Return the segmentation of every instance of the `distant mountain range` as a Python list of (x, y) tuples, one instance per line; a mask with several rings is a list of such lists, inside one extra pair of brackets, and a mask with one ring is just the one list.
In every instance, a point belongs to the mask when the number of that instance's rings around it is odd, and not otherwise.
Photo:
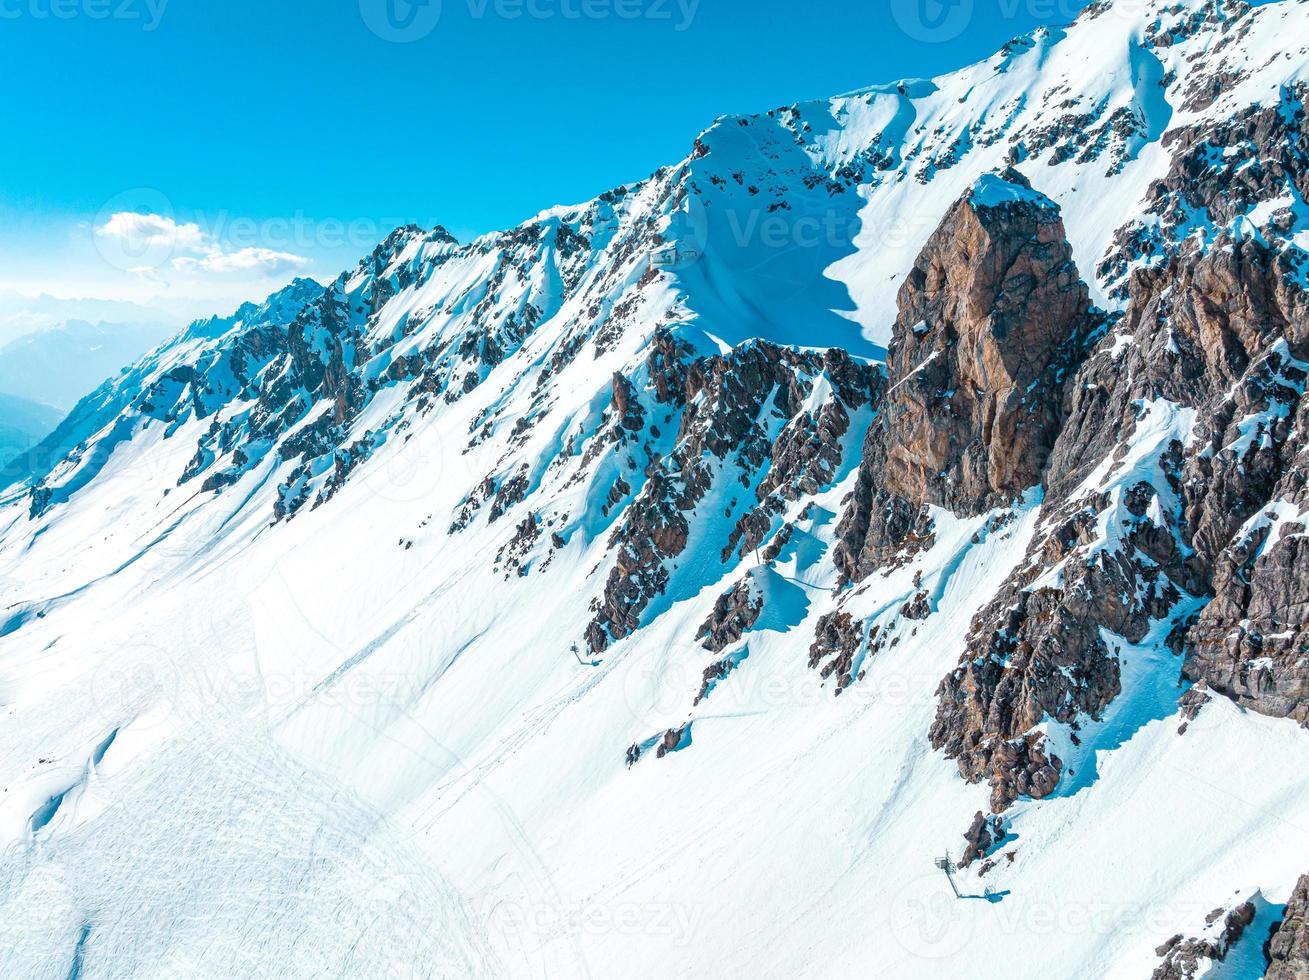
[(39, 443), (57, 426), (64, 413), (52, 406), (0, 393), (0, 466)]
[(176, 331), (165, 325), (154, 323), (117, 323), (70, 320), (58, 325), (22, 336), (0, 347), (0, 392), (53, 406), (66, 412), (81, 398)]
[(39, 329), (0, 346), (0, 467), (48, 436), (77, 401), (176, 331), (158, 323), (118, 323), (72, 320)]

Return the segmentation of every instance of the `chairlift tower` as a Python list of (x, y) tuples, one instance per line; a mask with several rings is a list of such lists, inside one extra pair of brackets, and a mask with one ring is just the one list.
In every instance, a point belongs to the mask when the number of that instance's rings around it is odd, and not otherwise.
[(938, 858), (935, 862), (936, 867), (944, 872), (955, 896), (958, 899), (962, 898), (957, 886), (953, 877), (956, 867), (948, 854), (944, 857)]

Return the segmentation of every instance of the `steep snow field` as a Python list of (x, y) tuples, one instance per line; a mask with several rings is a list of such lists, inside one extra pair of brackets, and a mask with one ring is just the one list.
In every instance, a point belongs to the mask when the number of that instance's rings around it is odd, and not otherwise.
[[(1100, 759), (1094, 783), (1016, 814), (1017, 859), (987, 879), (1004, 900), (954, 902), (931, 860), (957, 842), (960, 813), (984, 807), (986, 789), (964, 785), (925, 742), (938, 680), (955, 664), (969, 615), (1021, 556), (1038, 507), (1001, 534), (970, 543), (985, 518), (955, 526), (919, 565), (941, 608), (924, 632), (876, 658), (865, 680), (834, 700), (797, 654), (833, 581), (821, 545), (842, 487), (819, 499), (813, 533), (769, 573), (794, 601), (795, 620), (748, 640), (748, 669), (725, 681), (695, 719), (690, 749), (624, 769), (625, 744), (682, 722), (705, 655), (689, 642), (705, 603), (673, 609), (598, 668), (581, 667), (565, 646), (586, 616), (575, 595), (488, 576), (483, 553), (433, 533), (405, 552), (394, 539), (457, 497), (436, 484), (352, 484), (337, 502), (251, 544), (256, 527), (228, 531), (201, 568), (180, 543), (161, 554), (142, 550), (153, 514), (129, 505), (134, 473), (122, 473), (117, 520), (86, 496), (42, 543), (49, 575), (31, 582), (19, 554), (6, 563), (7, 594), (55, 595), (69, 576), (92, 584), (50, 601), (5, 641), (5, 921), (12, 975), (65, 976), (80, 956), (90, 976), (315, 974), (575, 976), (855, 976), (875, 967), (889, 976), (1143, 976), (1152, 968), (1152, 947), (1176, 932), (1194, 932), (1210, 907), (1242, 890), (1284, 902), (1303, 862), (1309, 806), (1300, 730), (1216, 703), (1179, 739), (1177, 717), (1143, 704), (1122, 746)], [(893, 610), (914, 593), (909, 567), (867, 590), (868, 607)], [(599, 547), (554, 574), (561, 583), (582, 580)], [(436, 453), (443, 433), (434, 425), (409, 452)], [(34, 830), (32, 815), (61, 793), (55, 812)], [(981, 896), (984, 883), (962, 877), (963, 891)]]
[[(813, 534), (772, 567), (770, 586), (794, 597), (795, 620), (749, 638), (747, 664), (701, 705), (687, 750), (624, 769), (624, 745), (683, 722), (705, 658), (690, 638), (705, 602), (672, 609), (597, 668), (581, 667), (565, 645), (586, 617), (575, 595), (488, 576), (483, 554), (434, 533), (405, 552), (395, 538), (442, 504), (441, 480), (406, 499), (413, 484), (349, 485), (338, 501), (250, 544), (257, 528), (228, 531), (202, 568), (178, 545), (162, 554), (139, 548), (151, 535), (148, 510), (124, 506), (109, 524), (102, 504), (75, 502), (44, 548), (50, 574), (31, 582), (20, 554), (6, 562), (7, 594), (56, 595), (70, 575), (91, 585), (49, 601), (5, 640), (5, 925), (10, 975), (64, 976), (79, 956), (91, 976), (410, 975), (617, 976), (855, 976), (875, 965), (888, 976), (1143, 976), (1153, 967), (1152, 947), (1177, 932), (1195, 932), (1209, 908), (1241, 891), (1284, 902), (1303, 862), (1309, 807), (1299, 729), (1215, 703), (1178, 739), (1176, 713), (1141, 704), (1120, 747), (1099, 758), (1094, 782), (1016, 814), (1017, 859), (982, 882), (961, 876), (966, 894), (1000, 889), (1003, 900), (954, 902), (932, 860), (957, 842), (960, 814), (985, 807), (986, 789), (966, 786), (925, 743), (937, 682), (955, 663), (969, 616), (1020, 557), (1039, 508), (973, 546), (985, 518), (951, 527), (928, 557), (867, 589), (868, 608), (892, 610), (911, 597), (917, 568), (940, 606), (922, 633), (877, 656), (864, 680), (835, 700), (798, 656), (833, 581), (821, 545), (842, 487), (819, 499)], [(559, 582), (581, 581), (600, 546), (555, 572)], [(415, 448), (441, 445), (438, 425)], [(131, 562), (128, 572), (78, 575)]]
[[(592, 204), (545, 212), (522, 230), (464, 245), (413, 230), (336, 284), (342, 321), (305, 331), (331, 378), (341, 363), (361, 379), (344, 437), (329, 428), (336, 405), (298, 376), (299, 416), (273, 398), (290, 368), (250, 336), (286, 326), (323, 291), (300, 282), (265, 307), (198, 324), (83, 402), (53, 440), (62, 463), (34, 462), (0, 500), (0, 975), (45, 978), (340, 976), (361, 977), (1148, 977), (1170, 935), (1200, 935), (1211, 908), (1258, 894), (1263, 935), (1309, 863), (1309, 791), (1303, 730), (1216, 699), (1179, 737), (1177, 666), (1157, 641), (1126, 653), (1125, 690), (1054, 798), (1017, 805), (1000, 865), (984, 879), (959, 872), (960, 901), (933, 860), (959, 851), (961, 830), (989, 797), (927, 743), (940, 679), (957, 665), (971, 619), (1020, 561), (1043, 516), (1034, 491), (1008, 522), (938, 513), (935, 544), (909, 564), (861, 583), (849, 606), (899, 641), (855, 668), (865, 673), (840, 695), (805, 663), (819, 617), (835, 608), (834, 535), (871, 412), (853, 413), (835, 478), (770, 520), (796, 529), (776, 559), (719, 555), (754, 488), (731, 460), (716, 461), (686, 549), (634, 633), (593, 654), (583, 641), (637, 489), (608, 500), (637, 455), (606, 442), (615, 373), (655, 385), (645, 365), (659, 326), (707, 353), (762, 339), (877, 359), (889, 337), (899, 285), (948, 206), (1014, 152), (1035, 189), (1061, 205), (1078, 262), (1100, 304), (1116, 307), (1120, 270), (1095, 271), (1168, 163), (1167, 130), (1267, 101), (1305, 74), (1309, 3), (1285, 0), (1260, 7), (1221, 57), (1251, 70), (1204, 109), (1167, 99), (1221, 35), (1200, 30), (1166, 46), (1145, 39), (1206, 5), (1190, 0), (1173, 10), (1126, 2), (1066, 29), (1037, 32), (984, 63), (934, 81), (906, 81), (764, 116), (718, 121), (686, 162)], [(736, 667), (697, 702), (710, 657), (695, 638), (715, 600), (746, 573), (766, 604), (760, 625), (726, 650)], [(474, 506), (463, 529), (453, 530), (483, 479), (524, 473), (525, 488), (496, 521)], [(564, 544), (529, 548), (520, 573), (502, 552), (530, 513)], [(1185, 436), (1186, 422), (1164, 408), (1139, 439)], [(1244, 949), (1221, 976), (1254, 980), (1264, 965)], [(1094, 117), (1051, 136), (1064, 98)], [(897, 614), (923, 588), (934, 614), (918, 623)], [(815, 375), (806, 411), (831, 402), (832, 378)], [(675, 450), (676, 421), (649, 439), (662, 459)], [(657, 758), (654, 745), (689, 722), (674, 750)], [(404, 364), (429, 350), (421, 378)]]

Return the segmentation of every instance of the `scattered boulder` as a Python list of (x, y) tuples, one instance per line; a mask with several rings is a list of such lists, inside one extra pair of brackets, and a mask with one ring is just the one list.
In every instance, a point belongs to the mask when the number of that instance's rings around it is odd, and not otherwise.
[(1256, 917), (1256, 906), (1248, 901), (1232, 909), (1218, 908), (1205, 917), (1207, 929), (1204, 936), (1197, 938), (1186, 938), (1180, 935), (1175, 936), (1159, 947), (1155, 952), (1163, 961), (1152, 974), (1152, 980), (1196, 980), (1207, 975), (1214, 964), (1224, 962), (1233, 947), (1243, 936)]
[(696, 639), (703, 640), (704, 649), (717, 653), (736, 642), (758, 621), (764, 606), (763, 595), (752, 572), (740, 580), (735, 587), (719, 597), (712, 612), (697, 634)]
[(835, 675), (837, 680), (835, 689), (838, 694), (853, 682), (851, 671), (854, 657), (864, 641), (864, 624), (856, 620), (847, 612), (834, 612), (822, 616), (817, 625), (815, 639), (809, 650), (809, 668), (819, 669), (824, 680)]
[(656, 753), (656, 757), (661, 759), (672, 753), (687, 747), (690, 743), (691, 724), (689, 723), (680, 728), (668, 730), (659, 742)]
[(988, 817), (979, 811), (969, 829), (964, 835), (968, 845), (959, 863), (960, 867), (967, 868), (980, 859), (985, 858), (996, 845), (1004, 840), (1003, 819), (997, 816)]

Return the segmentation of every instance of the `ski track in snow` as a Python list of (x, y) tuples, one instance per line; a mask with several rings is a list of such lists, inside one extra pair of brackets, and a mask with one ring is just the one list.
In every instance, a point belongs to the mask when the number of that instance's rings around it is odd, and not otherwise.
[[(611, 446), (576, 483), (619, 372), (640, 380), (651, 328), (669, 323), (701, 350), (728, 348), (755, 336), (806, 346), (842, 342), (863, 358), (881, 355), (905, 273), (950, 203), (1006, 158), (1008, 135), (1050, 119), (1046, 96), (1065, 84), (1088, 105), (1138, 109), (1143, 124), (1110, 180), (1104, 159), (1051, 166), (1038, 154), (1019, 166), (1062, 211), (1079, 264), (1099, 302), (1112, 307), (1108, 284), (1090, 279), (1118, 229), (1168, 163), (1166, 132), (1200, 119), (1158, 84), (1197, 51), (1185, 40), (1163, 51), (1145, 47), (1146, 10), (1134, 21), (1114, 10), (938, 80), (877, 87), (770, 116), (722, 119), (703, 136), (712, 151), (685, 164), (711, 216), (658, 211), (672, 176), (637, 186), (595, 220), (592, 266), (570, 295), (556, 257), (504, 291), (505, 307), (539, 303), (542, 323), (459, 401), (387, 426), (404, 405), (397, 389), (381, 387), (356, 424), (382, 441), (332, 499), (271, 527), (271, 500), (295, 465), (269, 452), (218, 497), (176, 485), (210, 423), (196, 418), (124, 428), (119, 395), (194, 358), (237, 322), (201, 324), (86, 407), (99, 449), (66, 466), (58, 506), (32, 521), (25, 496), (0, 494), (0, 976), (21, 978), (252, 977), (896, 977), (1128, 978), (1150, 976), (1161, 941), (1200, 932), (1211, 908), (1257, 892), (1263, 930), (1309, 863), (1309, 795), (1302, 730), (1215, 699), (1179, 738), (1174, 665), (1156, 640), (1124, 649), (1124, 695), (1084, 734), (1088, 747), (1054, 798), (1015, 806), (1001, 864), (985, 879), (961, 871), (957, 903), (932, 859), (958, 850), (969, 815), (988, 808), (986, 786), (969, 786), (927, 741), (939, 680), (957, 664), (972, 617), (1022, 559), (1043, 514), (1034, 495), (1001, 530), (938, 512), (935, 545), (907, 566), (860, 583), (844, 607), (901, 641), (860, 662), (863, 676), (837, 697), (806, 664), (817, 621), (835, 605), (831, 548), (870, 412), (853, 413), (836, 480), (811, 499), (814, 509), (771, 565), (718, 558), (749, 498), (730, 455), (698, 505), (690, 544), (637, 630), (586, 667), (573, 652), (614, 560), (607, 541), (641, 488), (600, 513), (625, 463)], [(497, 245), (453, 259), (449, 245), (410, 244), (394, 267), (431, 263), (431, 277), (400, 292), (372, 328), (380, 336), (421, 310), (430, 318), (368, 369), (375, 378), (421, 342), (457, 334), (492, 288)], [(632, 327), (602, 353), (585, 344), (540, 394), (534, 389), (576, 322), (607, 318), (646, 270), (609, 252), (621, 226), (644, 207), (670, 221), (667, 238), (705, 253), (652, 288)], [(726, 213), (764, 207), (745, 186), (775, 178), (798, 217), (857, 218), (856, 233), (805, 254), (735, 239)], [(716, 656), (693, 639), (716, 598), (748, 573), (774, 597), (755, 629)], [(549, 519), (568, 544), (520, 578), (494, 565), (528, 512)], [(1305, 5), (1283, 0), (1260, 8), (1246, 45), (1250, 67), (1268, 66), (1303, 23)], [(481, 512), (458, 534), (446, 530), (485, 475), (502, 479), (526, 463), (527, 495), (494, 524)], [(1194, 419), (1155, 402), (1115, 482), (1154, 477), (1152, 441), (1185, 436)], [(876, 148), (892, 156), (886, 179), (840, 195), (802, 180)], [(1214, 112), (1273, 98), (1305, 65), (1283, 63), (1236, 84)], [(626, 766), (624, 751), (691, 723), (690, 745)], [(920, 624), (899, 619), (919, 572), (934, 612)], [(1262, 965), (1244, 944), (1220, 977), (1251, 980)], [(737, 666), (694, 706), (708, 665), (732, 656)], [(555, 230), (578, 216), (564, 207), (538, 217)], [(756, 421), (776, 437), (769, 400)], [(790, 279), (769, 273), (786, 253)], [(676, 419), (656, 449), (672, 448)]]

